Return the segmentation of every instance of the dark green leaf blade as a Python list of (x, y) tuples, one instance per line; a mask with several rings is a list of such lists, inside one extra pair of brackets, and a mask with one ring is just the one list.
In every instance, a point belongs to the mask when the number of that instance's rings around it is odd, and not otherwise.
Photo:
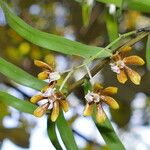
[[(105, 142), (110, 150), (125, 150), (124, 146), (123, 145), (115, 132), (107, 116), (106, 115), (106, 119), (105, 122), (101, 124), (97, 124), (95, 117), (95, 112), (93, 115), (93, 121), (94, 121), (96, 126), (103, 138)], [(87, 93), (89, 89), (90, 91), (92, 87), (89, 81), (85, 80), (84, 84), (83, 85), (85, 94), (86, 93)]]
[(1, 91), (0, 92), (0, 101), (7, 105), (15, 108), (20, 111), (27, 113), (33, 114), (34, 110), (38, 107), (35, 105), (31, 104), (31, 103), (17, 98), (5, 92)]
[(89, 57), (94, 55), (100, 51), (102, 51), (101, 55), (98, 57), (106, 57), (110, 56), (110, 53), (109, 53), (105, 50), (102, 48), (93, 46), (89, 46), (81, 43), (69, 40), (60, 36), (55, 35), (46, 33), (35, 29), (26, 23), (12, 12), (10, 10), (6, 3), (1, 0), (0, 0), (0, 4), (5, 13), (6, 19), (11, 28), (12, 28), (21, 36), (27, 40), (35, 44), (44, 48), (65, 54), (71, 55), (75, 55), (80, 56), (84, 58), (89, 58)]
[(43, 87), (44, 85), (45, 87), (46, 83), (40, 80), (39, 80), (31, 75), (24, 71), (18, 67), (8, 62), (2, 58), (0, 58), (0, 73), (4, 74), (4, 75), (10, 79), (11, 79), (16, 82), (23, 85), (39, 90), (41, 90)]
[(66, 148), (68, 149), (66, 150), (78, 150), (78, 148), (75, 141), (73, 134), (67, 123), (67, 122), (64, 117), (63, 112), (61, 111), (58, 118), (56, 122), (57, 124), (58, 129), (60, 133), (60, 135), (64, 143)]
[(114, 4), (119, 7), (121, 6), (122, 0), (96, 0), (99, 2), (105, 3), (109, 3)]
[(107, 145), (110, 150), (114, 150), (118, 149), (121, 150), (125, 150), (124, 146), (123, 145), (115, 132), (108, 118), (109, 117), (107, 117), (104, 123), (100, 124), (97, 124), (94, 118), (95, 125), (96, 123), (97, 128), (105, 141)]
[(146, 59), (147, 67), (150, 71), (150, 35), (149, 35), (147, 40), (146, 51)]
[[(125, 1), (124, 5), (125, 3), (125, 9), (123, 6), (123, 9), (138, 10), (136, 11), (148, 12), (149, 14), (150, 10), (150, 4), (149, 0), (123, 0)], [(114, 4), (118, 7), (121, 7), (122, 3), (122, 0), (96, 0), (99, 2), (110, 4)]]
[(57, 150), (61, 150), (62, 149), (60, 144), (59, 143), (56, 133), (55, 126), (56, 123), (51, 121), (49, 117), (48, 116), (47, 123), (47, 130), (48, 136), (53, 145), (56, 149)]

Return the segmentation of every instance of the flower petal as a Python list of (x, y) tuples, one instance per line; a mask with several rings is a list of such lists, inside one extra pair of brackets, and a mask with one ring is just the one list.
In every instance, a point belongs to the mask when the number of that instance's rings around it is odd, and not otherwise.
[(101, 92), (106, 95), (112, 94), (116, 94), (118, 90), (118, 88), (116, 87), (108, 87), (106, 88)]
[(67, 100), (60, 100), (60, 104), (65, 112), (67, 112), (69, 109), (69, 104)]
[(46, 71), (44, 71), (40, 73), (39, 72), (38, 77), (41, 81), (42, 80), (48, 79), (49, 75), (50, 74)]
[(128, 64), (135, 65), (143, 65), (146, 63), (144, 61), (141, 57), (134, 55), (133, 56), (125, 57), (124, 60), (125, 64), (130, 65)]
[(117, 78), (119, 82), (123, 84), (127, 81), (127, 77), (124, 71), (125, 70), (120, 70), (120, 72), (121, 73), (117, 74)]
[(34, 60), (34, 64), (39, 67), (44, 69), (48, 69), (48, 70), (52, 71), (52, 68), (47, 64), (43, 62), (38, 60)]
[(133, 70), (128, 67), (126, 67), (126, 71), (130, 79), (134, 84), (139, 85), (141, 80), (141, 76), (135, 71)]
[(45, 103), (47, 104), (43, 104), (43, 105), (38, 107), (34, 112), (34, 116), (39, 117), (43, 116), (46, 112), (47, 108), (48, 110), (49, 103)]
[(119, 109), (119, 105), (118, 104), (115, 100), (114, 98), (113, 100), (113, 98), (109, 96), (105, 96), (102, 100), (104, 100), (102, 101), (109, 105), (112, 109)]
[(95, 105), (87, 103), (84, 109), (83, 115), (86, 116), (91, 116), (93, 111), (93, 106)]
[(132, 50), (132, 47), (129, 46), (125, 46), (121, 48), (120, 47), (119, 52), (128, 52)]
[(98, 103), (97, 108), (96, 117), (96, 121), (100, 124), (104, 122), (106, 118), (106, 116), (104, 111), (100, 103), (99, 105)]
[(93, 90), (96, 94), (98, 92), (96, 91), (100, 91), (98, 90), (103, 89), (103, 86), (101, 84), (97, 83), (95, 85), (94, 83)]
[(54, 123), (55, 122), (59, 115), (59, 102), (57, 101), (55, 101), (54, 104), (51, 115), (51, 119)]
[(43, 97), (40, 93), (39, 95), (34, 95), (36, 96), (31, 97), (30, 102), (35, 104), (36, 103), (44, 98)]

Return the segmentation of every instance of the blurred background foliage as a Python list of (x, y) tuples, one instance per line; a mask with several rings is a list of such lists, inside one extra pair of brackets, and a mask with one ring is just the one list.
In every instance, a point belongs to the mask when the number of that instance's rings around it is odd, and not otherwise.
[[(67, 38), (81, 42), (86, 44), (104, 47), (118, 36), (116, 32), (123, 33), (140, 28), (150, 26), (150, 13), (120, 8), (115, 7), (115, 5), (96, 2), (88, 3), (78, 0), (44, 0), (40, 1), (36, 0), (9, 0), (10, 4), (13, 10), (26, 22), (32, 26), (43, 31), (54, 34), (63, 36)], [(109, 66), (106, 66), (101, 72), (96, 75), (95, 80), (99, 81), (107, 87), (108, 86), (113, 85), (118, 87), (119, 91), (116, 97), (120, 105), (120, 109), (117, 111), (110, 110), (111, 116), (111, 120), (117, 125), (120, 136), (124, 132), (130, 132), (130, 128), (134, 125), (146, 126), (150, 125), (150, 71), (146, 66), (137, 68), (136, 68), (142, 76), (142, 81), (140, 86), (134, 86), (129, 80), (125, 86), (118, 83), (116, 79), (115, 74), (111, 71)], [(42, 60), (62, 71), (77, 65), (83, 61), (80, 57), (74, 56), (69, 57), (67, 56), (45, 50), (44, 51), (39, 47), (25, 40), (8, 26), (4, 19), (2, 10), (0, 10), (0, 21), (0, 56), (16, 65), (35, 76), (36, 76), (39, 71), (33, 64), (33, 60), (36, 59)], [(29, 146), (30, 129), (37, 125), (30, 123), (19, 111), (17, 119), (19, 123), (16, 128), (7, 128), (4, 123), (4, 119), (8, 117), (13, 118), (12, 110), (2, 103), (0, 103), (0, 143), (2, 147), (3, 139), (9, 139), (17, 145), (26, 148), (30, 147)], [(8, 80), (4, 76), (0, 75), (0, 88), (2, 88), (9, 91), (13, 89), (25, 99), (29, 99), (33, 94), (19, 88), (19, 86)], [(82, 105), (82, 101), (77, 100), (84, 98), (80, 88), (74, 92), (75, 102), (72, 99), (70, 102), (73, 112), (69, 120), (69, 124), (73, 124), (81, 114), (74, 109)], [(133, 46), (134, 51), (130, 53), (139, 55), (145, 59), (145, 52), (146, 38)], [(86, 150), (96, 150), (100, 144), (95, 144), (95, 142), (79, 135), (88, 143), (83, 149)], [(83, 70), (78, 70), (71, 78), (68, 82), (68, 86), (81, 77), (86, 72)], [(101, 145), (101, 150), (105, 150), (108, 148)], [(73, 131), (78, 135), (77, 131)]]

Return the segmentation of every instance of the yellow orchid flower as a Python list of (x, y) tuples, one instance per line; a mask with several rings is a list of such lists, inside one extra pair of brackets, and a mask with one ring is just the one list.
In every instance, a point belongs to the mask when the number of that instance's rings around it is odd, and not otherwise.
[(116, 94), (118, 89), (115, 87), (110, 87), (104, 88), (99, 84), (95, 84), (92, 91), (88, 91), (88, 92), (85, 96), (86, 101), (87, 101), (83, 114), (85, 116), (91, 116), (93, 112), (93, 108), (96, 103), (96, 119), (98, 123), (100, 123), (104, 122), (106, 117), (104, 111), (102, 107), (102, 104), (103, 102), (110, 106), (110, 107), (114, 109), (118, 109), (119, 107), (119, 106), (115, 99), (114, 99), (110, 96), (108, 95)]
[(59, 115), (59, 111), (61, 107), (66, 113), (68, 111), (69, 107), (69, 105), (67, 101), (65, 96), (60, 92), (56, 92), (56, 89), (51, 86), (47, 86), (42, 89), (40, 94), (33, 96), (30, 100), (31, 102), (35, 104), (36, 103), (43, 100), (47, 100), (48, 101), (44, 104), (40, 106), (34, 111), (34, 115), (37, 117), (40, 117), (44, 115), (49, 108), (51, 111), (51, 119), (54, 123), (55, 122)]
[(111, 70), (116, 73), (117, 73), (117, 78), (120, 83), (124, 84), (127, 80), (127, 78), (128, 80), (127, 75), (133, 83), (137, 85), (139, 85), (141, 80), (141, 76), (135, 71), (131, 69), (128, 65), (144, 65), (145, 62), (144, 61), (142, 58), (136, 55), (132, 55), (132, 56), (125, 57), (126, 52), (130, 51), (131, 49), (131, 47), (124, 47), (111, 58), (112, 60), (111, 64), (110, 62)]

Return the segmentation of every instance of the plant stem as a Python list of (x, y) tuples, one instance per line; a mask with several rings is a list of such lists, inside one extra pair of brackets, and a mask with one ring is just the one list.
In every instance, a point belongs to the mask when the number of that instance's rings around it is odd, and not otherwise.
[(75, 67), (74, 70), (76, 70), (83, 67), (87, 65), (92, 61), (97, 58), (98, 58), (98, 57), (102, 52), (103, 51), (107, 51), (110, 55), (111, 57), (112, 55), (111, 49), (110, 51), (109, 48), (110, 48), (118, 42), (124, 38), (128, 37), (129, 36), (133, 35), (137, 33), (136, 31), (132, 31), (121, 35), (115, 40), (109, 44), (102, 50), (98, 52), (98, 53), (91, 57), (86, 61), (84, 61), (84, 63), (79, 66)]
[[(105, 47), (105, 48), (103, 49), (108, 51), (111, 47), (124, 38), (128, 37), (129, 36), (133, 35), (137, 33), (136, 31), (132, 31), (121, 35), (116, 39)], [(97, 53), (97, 54), (90, 58), (90, 62), (91, 61), (95, 59), (100, 55), (101, 51)], [(111, 52), (111, 54), (112, 54), (112, 53)]]
[(61, 91), (67, 81), (70, 77), (74, 71), (72, 68), (71, 70), (65, 78), (61, 85), (59, 89), (59, 91)]
[(104, 48), (108, 49), (114, 45), (122, 39), (135, 34), (138, 33), (136, 31), (132, 31), (121, 35), (116, 39)]

